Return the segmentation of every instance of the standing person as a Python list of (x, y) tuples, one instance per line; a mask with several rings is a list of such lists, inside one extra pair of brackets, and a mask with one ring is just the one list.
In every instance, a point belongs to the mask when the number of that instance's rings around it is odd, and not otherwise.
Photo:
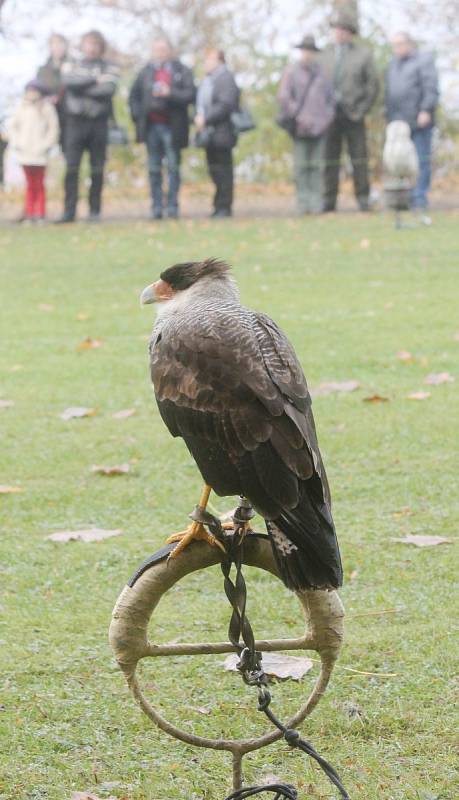
[(46, 203), (44, 177), (49, 151), (58, 143), (59, 131), (57, 114), (52, 104), (46, 97), (47, 91), (46, 87), (37, 80), (33, 80), (26, 85), (25, 92), (8, 125), (7, 132), (10, 145), (16, 153), (17, 159), (24, 171), (26, 183), (26, 191), (23, 217), (20, 221), (44, 221), (46, 213)]
[(385, 105), (387, 121), (402, 120), (409, 124), (413, 141), (417, 152), (419, 163), (419, 174), (416, 186), (412, 194), (412, 207), (420, 209), (428, 208), (428, 193), (431, 181), (431, 159), (433, 126), (435, 122), (435, 113), (439, 98), (438, 78), (433, 55), (429, 53), (420, 53), (410, 35), (401, 31), (392, 38), (393, 57), (388, 66), (385, 75)]
[(335, 118), (328, 131), (325, 154), (326, 161), (325, 180), (324, 211), (335, 211), (339, 184), (340, 161), (342, 146), (345, 138), (351, 160), (353, 171), (354, 192), (361, 211), (369, 211), (369, 183), (365, 117), (375, 102), (379, 89), (379, 82), (372, 53), (365, 47), (356, 42), (357, 25), (350, 15), (342, 13), (331, 23), (334, 30), (335, 44), (327, 49), (324, 54), (324, 66), (334, 86), (337, 108)]
[(106, 43), (102, 34), (97, 31), (91, 31), (83, 36), (81, 44), (82, 58), (75, 63), (65, 62), (62, 71), (62, 78), (65, 89), (64, 99), (65, 127), (64, 153), (67, 165), (65, 180), (65, 202), (64, 213), (57, 223), (72, 223), (75, 219), (78, 197), (80, 163), (85, 149), (89, 152), (91, 175), (91, 182), (89, 192), (89, 221), (96, 222), (100, 217), (102, 192), (108, 137), (108, 121), (112, 112), (112, 99), (116, 89), (119, 76), (117, 68), (107, 62), (104, 58)]
[(62, 80), (62, 71), (63, 65), (67, 58), (68, 44), (66, 37), (60, 34), (54, 33), (49, 37), (49, 56), (47, 60), (39, 69), (37, 73), (37, 78), (47, 89), (49, 93), (49, 99), (54, 105), (58, 115), (60, 130), (60, 143), (63, 147), (64, 139), (64, 111), (63, 102), (64, 88)]
[[(136, 127), (136, 141), (146, 143), (148, 155), (148, 163), (152, 204), (151, 218), (161, 220), (166, 210), (168, 218), (177, 218), (179, 214), (178, 199), (180, 184), (180, 170), (181, 150), (189, 145), (189, 125), (188, 106), (195, 101), (195, 86), (192, 72), (174, 56), (171, 45), (165, 38), (158, 38), (152, 43), (151, 60), (138, 74), (132, 86), (129, 97), (130, 112)], [(163, 196), (163, 160), (167, 161), (168, 181), (167, 205), (165, 210)]]
[(224, 53), (220, 49), (212, 48), (206, 51), (204, 64), (205, 76), (198, 90), (195, 124), (199, 135), (206, 129), (208, 133), (208, 142), (205, 147), (207, 163), (210, 175), (215, 186), (214, 209), (211, 216), (215, 218), (232, 216), (234, 184), (234, 175), (232, 151), (238, 140), (231, 119), (231, 114), (239, 108), (240, 92), (233, 75), (227, 67)]
[(280, 110), (279, 124), (288, 129), (293, 139), (294, 155), (294, 176), (296, 185), (298, 210), (300, 214), (321, 213), (323, 201), (323, 167), (325, 147), (325, 134), (334, 117), (335, 105), (332, 85), (317, 62), (318, 49), (312, 36), (306, 36), (296, 47), (300, 50), (301, 60), (287, 68), (282, 78), (278, 95)]

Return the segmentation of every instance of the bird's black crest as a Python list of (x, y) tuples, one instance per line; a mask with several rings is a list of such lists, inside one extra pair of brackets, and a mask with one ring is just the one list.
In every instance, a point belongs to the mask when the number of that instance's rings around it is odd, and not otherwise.
[(226, 262), (213, 258), (200, 262), (187, 262), (174, 265), (165, 270), (160, 274), (160, 278), (166, 282), (175, 290), (184, 290), (188, 288), (201, 278), (206, 277), (210, 277), (218, 279), (224, 277), (230, 271), (230, 267)]

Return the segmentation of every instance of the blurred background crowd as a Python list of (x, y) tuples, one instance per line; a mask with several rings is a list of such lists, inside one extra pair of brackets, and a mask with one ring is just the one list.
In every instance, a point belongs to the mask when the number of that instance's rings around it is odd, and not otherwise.
[[(35, 28), (20, 40), (22, 46), (33, 37), (34, 58), (21, 57), (22, 79), (8, 81), (0, 93), (0, 181), (13, 191), (22, 177), (26, 188), (21, 222), (46, 220), (46, 170), (56, 191), (62, 182), (60, 224), (76, 220), (80, 192), (87, 186), (87, 217), (93, 223), (100, 219), (105, 184), (149, 196), (151, 218), (178, 217), (181, 185), (210, 179), (214, 189), (212, 217), (231, 217), (235, 183), (278, 183), (293, 178), (298, 214), (318, 214), (336, 211), (341, 179), (351, 178), (356, 208), (366, 213), (374, 208), (383, 169), (382, 152), (387, 123), (404, 122), (391, 133), (402, 137), (395, 149), (399, 165), (405, 133), (412, 144), (404, 158), (409, 167), (397, 168), (395, 176), (410, 186), (410, 204), (427, 221), (433, 152), (439, 176), (454, 179), (456, 156), (455, 54), (444, 49), (449, 33), (443, 27), (455, 12), (456, 0), (446, 1), (441, 20), (435, 13), (429, 29), (429, 5), (417, 2), (415, 18), (410, 17), (411, 4), (394, 14), (391, 31), (379, 24), (369, 10), (374, 4), (354, 1), (304, 5), (295, 34), (285, 26), (272, 3), (254, 0), (253, 8), (228, 18), (229, 4), (172, 0), (159, 6), (141, 1), (92, 3), (88, 21), (101, 23), (77, 36), (54, 27), (65, 5), (76, 10), (77, 2), (48, 4), (48, 36), (40, 42)], [(28, 0), (0, 2), (5, 75), (15, 61), (10, 54), (7, 68), (8, 42), (18, 36), (17, 17), (8, 17), (8, 5), (20, 12)], [(391, 171), (391, 158), (384, 158), (384, 169)], [(89, 157), (79, 175), (84, 153)], [(119, 25), (127, 24), (124, 38)]]

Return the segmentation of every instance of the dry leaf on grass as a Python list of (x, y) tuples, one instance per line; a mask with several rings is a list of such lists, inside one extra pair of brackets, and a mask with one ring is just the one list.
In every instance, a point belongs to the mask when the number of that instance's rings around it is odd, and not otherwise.
[(454, 335), (453, 339), (456, 341), (459, 341), (459, 329)]
[(393, 541), (405, 544), (411, 544), (420, 547), (430, 547), (439, 545), (452, 543), (452, 540), (440, 536), (422, 535), (408, 535), (404, 538), (394, 538)]
[(81, 792), (77, 791), (72, 793), (71, 800), (119, 800), (111, 794), (108, 798), (106, 794), (103, 798), (93, 793), (87, 792)]
[[(291, 679), (299, 681), (313, 666), (311, 659), (304, 657), (297, 657), (286, 655), (279, 653), (263, 653), (262, 665), (265, 673), (268, 677), (283, 680)], [(236, 665), (239, 660), (238, 654), (230, 654), (223, 663), (225, 671), (237, 671)]]
[(10, 400), (0, 399), (0, 409), (5, 409), (10, 408), (14, 406), (14, 401)]
[(128, 463), (124, 463), (119, 465), (109, 466), (91, 465), (91, 472), (98, 474), (107, 476), (111, 476), (122, 475), (128, 473), (130, 469), (130, 465)]
[(54, 306), (51, 304), (45, 303), (41, 303), (38, 305), (38, 309), (45, 312), (50, 312), (54, 310)]
[(363, 398), (363, 402), (372, 403), (378, 403), (389, 402), (389, 398), (377, 394)]
[(355, 380), (349, 380), (340, 382), (334, 381), (326, 382), (322, 382), (315, 387), (311, 389), (311, 394), (313, 397), (324, 396), (334, 393), (345, 393), (352, 392), (359, 388), (360, 386), (359, 382)]
[(77, 418), (81, 418), (94, 416), (96, 414), (96, 410), (92, 408), (82, 407), (69, 407), (63, 412), (59, 415), (61, 419), (66, 421)]
[(360, 247), (363, 249), (367, 249), (369, 248), (371, 244), (370, 240), (365, 238), (360, 241)]
[(431, 373), (425, 378), (424, 383), (430, 385), (439, 385), (445, 383), (451, 383), (455, 381), (454, 377), (450, 373), (446, 372), (442, 372), (438, 373)]
[(130, 417), (135, 414), (135, 409), (133, 408), (126, 408), (128, 409), (123, 409), (113, 413), (111, 418), (118, 419), (125, 419)]
[(0, 485), (0, 494), (8, 494), (19, 493), (23, 491), (21, 487), (15, 486), (4, 485)]
[(407, 506), (399, 509), (393, 512), (392, 513), (392, 517), (395, 518), (399, 518), (408, 516), (412, 516), (415, 512), (409, 507)]
[(419, 400), (417, 401), (428, 399), (431, 395), (431, 393), (427, 391), (420, 391), (409, 394), (406, 399), (415, 400)]
[(81, 350), (96, 349), (102, 346), (102, 341), (99, 339), (93, 339), (88, 336), (77, 346), (77, 350)]
[(209, 715), (212, 713), (210, 708), (202, 706), (198, 707), (189, 706), (190, 710), (194, 711), (202, 715)]
[(396, 353), (396, 358), (404, 363), (414, 363), (414, 357), (411, 352), (405, 350), (401, 350)]
[(65, 531), (57, 532), (46, 537), (49, 540), (58, 542), (79, 541), (88, 542), (99, 541), (119, 535), (122, 533), (121, 529), (108, 530), (96, 528), (91, 528), (93, 529), (70, 531)]

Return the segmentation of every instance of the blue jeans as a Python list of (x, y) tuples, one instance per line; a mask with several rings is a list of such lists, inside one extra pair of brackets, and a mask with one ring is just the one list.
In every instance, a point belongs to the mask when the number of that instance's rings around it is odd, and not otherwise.
[(429, 191), (431, 182), (431, 155), (433, 127), (419, 128), (412, 131), (412, 137), (417, 153), (419, 161), (419, 174), (417, 184), (411, 195), (411, 203), (413, 208), (428, 208), (428, 202), (427, 191)]
[(180, 150), (174, 146), (170, 125), (159, 123), (151, 123), (148, 128), (147, 139), (148, 161), (153, 214), (160, 216), (163, 212), (163, 182), (162, 167), (164, 158), (166, 159), (168, 174), (167, 210), (169, 215), (176, 216), (178, 212), (178, 194), (180, 186)]

